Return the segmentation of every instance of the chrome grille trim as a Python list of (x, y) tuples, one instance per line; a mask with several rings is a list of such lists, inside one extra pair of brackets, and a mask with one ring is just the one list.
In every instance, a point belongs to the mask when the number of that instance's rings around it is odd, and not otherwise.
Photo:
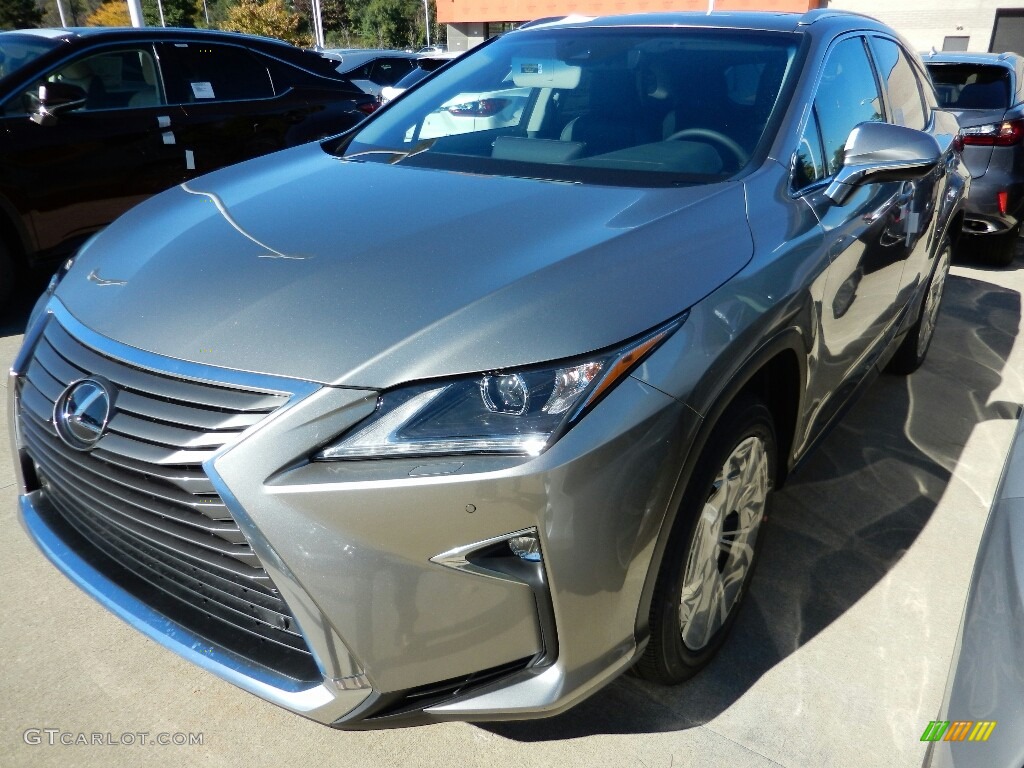
[[(215, 488), (203, 465), (290, 399), (288, 392), (258, 390), (189, 378), (139, 366), (89, 348), (52, 317), (16, 382), (21, 405), (18, 422), (21, 441), (36, 467), (46, 501), (83, 540), (118, 566), (163, 593), (160, 604), (174, 603), (204, 626), (211, 621), (237, 635), (239, 642), (225, 647), (270, 668), (305, 679), (318, 680), (319, 670), (291, 612)], [(60, 440), (52, 423), (54, 404), (69, 384), (95, 374), (108, 379), (117, 389), (114, 414), (103, 437), (90, 453), (71, 449)], [(204, 627), (168, 612), (168, 617), (201, 635)]]

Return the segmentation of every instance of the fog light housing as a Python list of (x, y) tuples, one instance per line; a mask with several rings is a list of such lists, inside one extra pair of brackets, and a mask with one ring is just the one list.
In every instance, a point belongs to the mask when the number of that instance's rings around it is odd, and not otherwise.
[(513, 553), (522, 559), (531, 562), (538, 562), (542, 560), (542, 557), (539, 538), (535, 532), (509, 538), (508, 543), (509, 547)]

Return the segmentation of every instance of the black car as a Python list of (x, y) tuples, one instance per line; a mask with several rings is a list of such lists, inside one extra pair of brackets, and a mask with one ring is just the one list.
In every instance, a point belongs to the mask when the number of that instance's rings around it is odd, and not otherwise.
[(94, 233), (139, 201), (200, 174), (279, 149), (340, 132), (358, 123), (375, 104), (321, 57), (276, 40), (214, 31), (154, 28), (132, 29), (91, 28), (0, 32), (0, 301), (9, 292), (18, 267), (54, 264)]
[(924, 59), (934, 84), (940, 105), (956, 114), (962, 129), (963, 159), (973, 178), (964, 221), (965, 244), (973, 242), (992, 264), (1007, 267), (1014, 259), (1024, 217), (1024, 58), (1012, 53), (942, 53), (927, 54)]

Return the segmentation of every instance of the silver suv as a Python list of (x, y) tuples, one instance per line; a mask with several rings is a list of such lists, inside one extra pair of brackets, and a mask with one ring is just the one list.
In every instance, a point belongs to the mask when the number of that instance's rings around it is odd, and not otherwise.
[(1024, 59), (1013, 53), (943, 53), (926, 54), (925, 62), (936, 88), (939, 104), (956, 115), (962, 127), (963, 161), (972, 176), (971, 192), (966, 206), (965, 232), (989, 261), (998, 266), (1009, 266), (1014, 259), (1021, 232), (1021, 222), (1024, 217)]
[[(967, 185), (954, 144), (959, 126), (937, 106), (921, 62), (889, 28), (862, 16), (818, 11), (803, 15), (673, 14), (540, 23), (493, 40), (427, 79), (350, 133), (219, 171), (146, 201), (90, 242), (57, 278), (32, 315), (9, 387), (23, 526), (60, 570), (136, 628), (227, 680), (305, 716), (340, 727), (539, 717), (565, 710), (631, 667), (648, 679), (678, 684), (705, 666), (726, 639), (753, 571), (773, 493), (878, 368), (908, 374), (923, 363), (934, 330)], [(462, 103), (503, 116), (445, 134), (431, 116)]]

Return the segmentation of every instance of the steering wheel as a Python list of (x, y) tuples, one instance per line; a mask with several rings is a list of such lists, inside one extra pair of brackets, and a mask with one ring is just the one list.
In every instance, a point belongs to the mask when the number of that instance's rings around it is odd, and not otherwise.
[(680, 140), (690, 138), (705, 139), (728, 151), (738, 162), (738, 167), (742, 167), (748, 162), (749, 157), (745, 150), (735, 141), (729, 137), (715, 130), (706, 128), (688, 128), (676, 132), (667, 137), (666, 141)]

